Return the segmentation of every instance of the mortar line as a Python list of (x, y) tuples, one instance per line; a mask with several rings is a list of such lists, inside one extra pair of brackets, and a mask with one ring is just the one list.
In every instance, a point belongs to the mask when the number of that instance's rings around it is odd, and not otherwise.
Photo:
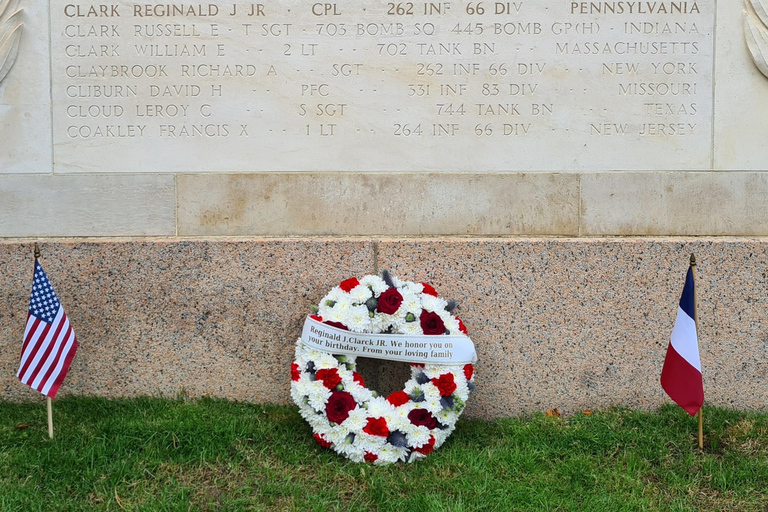
[(713, 54), (712, 65), (712, 103), (711, 148), (711, 162), (710, 169), (714, 171), (715, 169), (715, 136), (716, 124), (715, 120), (716, 114), (716, 72), (717, 38), (717, 0), (714, 3), (713, 37), (712, 56)]

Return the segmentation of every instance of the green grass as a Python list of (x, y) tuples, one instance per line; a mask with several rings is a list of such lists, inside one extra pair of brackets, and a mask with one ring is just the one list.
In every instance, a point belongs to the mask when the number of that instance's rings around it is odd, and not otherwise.
[(696, 422), (677, 407), (665, 407), (655, 413), (613, 410), (565, 418), (552, 418), (539, 414), (523, 419), (507, 419), (490, 422), (463, 419), (445, 445), (422, 462), (384, 467), (354, 464), (315, 444), (309, 428), (293, 408), (264, 406), (207, 399), (194, 401), (147, 398), (115, 401), (78, 397), (55, 401), (56, 439), (48, 440), (44, 404), (15, 404), (0, 402), (0, 512), (103, 510), (156, 511), (220, 510), (402, 511), (407, 512), (454, 511), (765, 511), (768, 500), (768, 415), (705, 408), (706, 447), (703, 453), (696, 448)]

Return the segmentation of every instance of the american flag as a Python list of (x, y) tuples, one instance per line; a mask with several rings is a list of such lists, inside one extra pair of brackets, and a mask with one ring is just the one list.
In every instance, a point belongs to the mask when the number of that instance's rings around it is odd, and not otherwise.
[(55, 397), (67, 373), (78, 346), (78, 342), (65, 313), (39, 261), (35, 260), (35, 266), (33, 284), (30, 300), (19, 369), (17, 375), (21, 382), (51, 398)]

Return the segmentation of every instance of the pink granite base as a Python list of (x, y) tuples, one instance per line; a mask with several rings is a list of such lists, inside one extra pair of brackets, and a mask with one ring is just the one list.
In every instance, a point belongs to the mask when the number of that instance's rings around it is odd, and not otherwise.
[[(43, 263), (82, 344), (61, 394), (92, 394), (111, 397), (150, 394), (172, 396), (180, 392), (260, 402), (290, 403), (288, 369), (301, 323), (310, 306), (341, 279), (387, 268), (404, 279), (430, 281), (442, 296), (460, 301), (457, 313), (464, 320), (478, 349), (477, 390), (470, 399), (468, 416), (491, 418), (558, 408), (567, 412), (618, 406), (651, 409), (667, 401), (658, 380), (691, 251), (697, 254), (700, 339), (707, 403), (742, 409), (768, 408), (768, 239), (624, 239), (313, 239), (54, 241), (42, 243)], [(32, 270), (30, 242), (0, 242), (0, 400), (32, 400), (39, 396), (15, 380)], [(403, 382), (401, 365), (369, 363), (362, 368), (369, 381), (387, 390)]]

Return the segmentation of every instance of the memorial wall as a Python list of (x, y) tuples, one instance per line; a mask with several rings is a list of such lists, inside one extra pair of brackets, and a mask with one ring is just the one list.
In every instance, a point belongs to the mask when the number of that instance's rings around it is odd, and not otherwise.
[[(29, 287), (31, 243), (42, 243), (44, 263), (77, 331), (82, 351), (67, 381), (72, 392), (112, 395), (193, 393), (259, 401), (287, 402), (288, 380), (283, 375), (308, 307), (343, 278), (390, 269), (410, 280), (431, 280), (443, 296), (459, 299), (461, 314), (476, 342), (479, 387), (470, 415), (500, 416), (559, 406), (562, 411), (622, 404), (651, 408), (664, 401), (657, 380), (688, 255), (701, 252), (702, 357), (716, 404), (763, 408), (768, 395), (765, 236), (768, 235), (768, 1), (275, 1), (205, 3), (0, 0), (0, 399), (31, 396), (11, 378)], [(87, 380), (85, 369), (104, 371), (110, 378)]]

